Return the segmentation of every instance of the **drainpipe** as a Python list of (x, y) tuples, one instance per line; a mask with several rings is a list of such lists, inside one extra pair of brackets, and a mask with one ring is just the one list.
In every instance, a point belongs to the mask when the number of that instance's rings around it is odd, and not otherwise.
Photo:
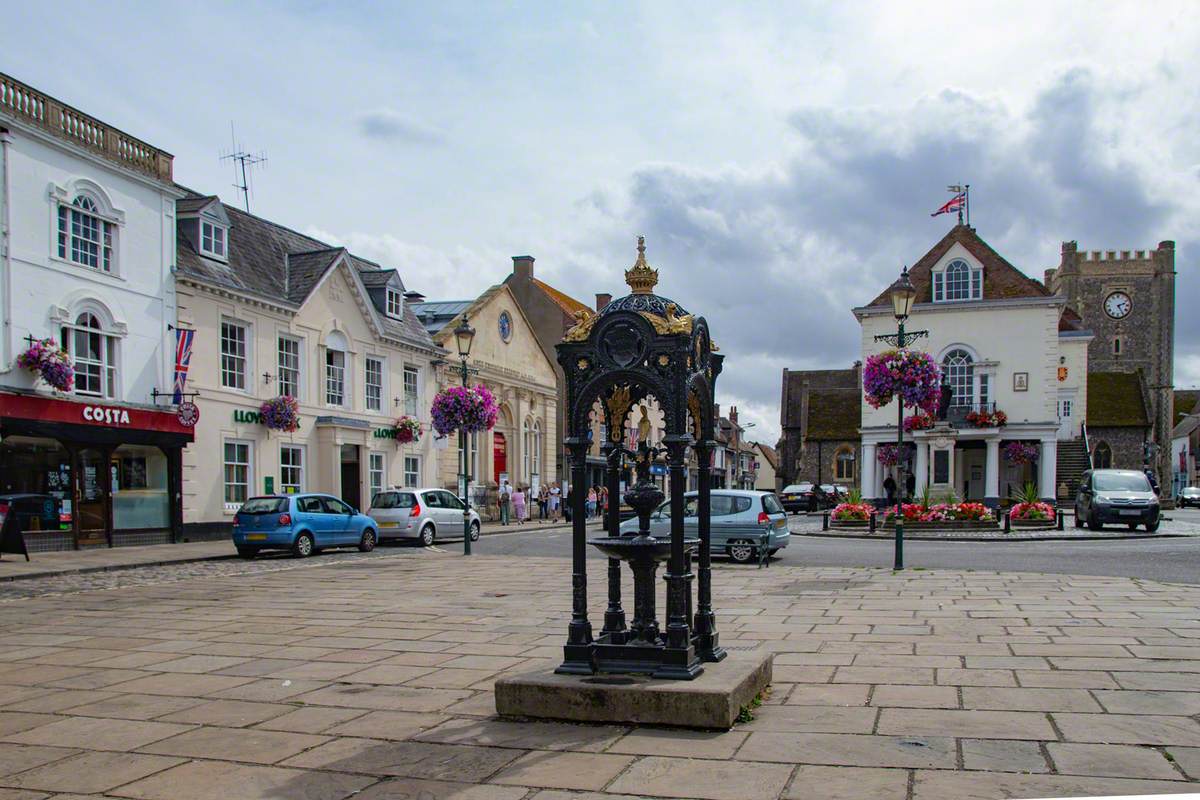
[(3, 207), (3, 214), (0, 220), (0, 232), (3, 242), (3, 273), (0, 277), (0, 294), (3, 300), (0, 309), (0, 373), (8, 373), (12, 368), (12, 304), (11, 293), (12, 281), (11, 277), (12, 263), (11, 210), (10, 146), (12, 142), (12, 134), (5, 128), (0, 128), (0, 168), (3, 172), (2, 185), (0, 189), (0, 203)]

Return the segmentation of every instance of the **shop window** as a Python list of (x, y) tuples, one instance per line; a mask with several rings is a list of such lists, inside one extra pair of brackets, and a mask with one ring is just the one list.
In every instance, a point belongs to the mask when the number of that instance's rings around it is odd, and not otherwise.
[(243, 504), (249, 496), (252, 478), (250, 461), (251, 451), (251, 443), (227, 440), (224, 443), (224, 502), (227, 509), (235, 510)]
[(75, 374), (75, 394), (109, 398), (115, 397), (117, 377), (116, 362), (116, 337), (105, 333), (97, 315), (85, 311), (76, 318), (74, 325), (63, 326), (61, 340), (71, 358)]
[(415, 488), (419, 487), (421, 482), (420, 473), (420, 460), (418, 456), (404, 456), (403, 485), (408, 488)]
[(71, 205), (62, 204), (58, 205), (58, 235), (57, 250), (59, 258), (106, 273), (113, 273), (115, 265), (114, 252), (116, 236), (116, 224), (104, 218), (96, 201), (90, 196), (82, 194), (75, 198)]
[(282, 445), (280, 451), (280, 492), (287, 494), (296, 494), (304, 491), (304, 472), (305, 468), (304, 447), (296, 445)]
[(220, 365), (221, 375), (221, 386), (244, 391), (247, 387), (248, 361), (247, 356), (248, 329), (246, 325), (229, 320), (221, 321), (220, 344), (221, 361)]
[(166, 455), (156, 447), (122, 445), (114, 451), (111, 461), (111, 490), (113, 502), (113, 526), (115, 530), (170, 528), (170, 506), (168, 490), (168, 467)]
[(378, 452), (371, 452), (369, 455), (369, 463), (368, 467), (369, 479), (370, 495), (372, 499), (384, 488), (386, 472), (385, 454)]
[(301, 342), (296, 338), (280, 335), (278, 339), (277, 347), (278, 353), (277, 358), (278, 382), (279, 394), (300, 398)]
[[(31, 496), (21, 503), (0, 501), (0, 506), (8, 506), (4, 513), (16, 513), (24, 533), (56, 531), (70, 528), (72, 519), (72, 471), (70, 455), (56, 440), (21, 436), (6, 436), (0, 444), (0, 492), (6, 495), (18, 494)], [(29, 542), (31, 549), (39, 549), (34, 542)]]
[(835, 455), (835, 479), (839, 481), (853, 481), (855, 472), (855, 455), (853, 449), (849, 448), (840, 448)]
[(365, 398), (367, 411), (382, 411), (383, 386), (384, 363), (381, 359), (372, 357), (365, 357)]
[(406, 366), (403, 372), (404, 404), (405, 414), (410, 416), (417, 417), (418, 413), (419, 371), (418, 367)]

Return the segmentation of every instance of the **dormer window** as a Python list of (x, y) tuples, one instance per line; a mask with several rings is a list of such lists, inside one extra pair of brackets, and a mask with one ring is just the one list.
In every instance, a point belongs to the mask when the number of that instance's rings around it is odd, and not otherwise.
[(202, 255), (222, 260), (227, 260), (227, 228), (203, 219), (200, 222), (201, 233), (200, 240), (200, 251)]
[(387, 316), (398, 319), (403, 318), (403, 296), (401, 292), (395, 289), (388, 287), (386, 290), (386, 312)]
[(942, 302), (976, 300), (982, 299), (982, 269), (972, 268), (965, 260), (957, 259), (950, 262), (943, 271), (933, 273), (933, 302)]

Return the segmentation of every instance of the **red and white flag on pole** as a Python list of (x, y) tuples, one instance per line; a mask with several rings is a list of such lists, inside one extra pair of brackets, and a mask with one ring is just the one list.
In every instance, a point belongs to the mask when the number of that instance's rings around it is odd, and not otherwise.
[(931, 214), (932, 218), (944, 213), (961, 212), (965, 204), (965, 192), (960, 192), (936, 211)]

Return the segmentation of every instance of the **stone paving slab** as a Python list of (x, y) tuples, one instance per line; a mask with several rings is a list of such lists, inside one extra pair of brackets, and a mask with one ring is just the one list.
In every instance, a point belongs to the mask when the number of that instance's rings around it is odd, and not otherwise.
[[(716, 566), (715, 592), (722, 643), (733, 650), (775, 654), (774, 686), (753, 720), (720, 734), (631, 726), (517, 722), (496, 718), (493, 686), (498, 678), (553, 666), (571, 612), (570, 577), (563, 559), (463, 557), (411, 547), (404, 554), (307, 560), (279, 570), (231, 561), (184, 567), (166, 583), (159, 568), (122, 571), (121, 581), (62, 594), (10, 593), (0, 607), (0, 800), (83, 796), (154, 800), (249, 798), (525, 800), (628, 800), (641, 797), (925, 800), (1188, 792), (1200, 775), (1200, 588), (1112, 578), (934, 571)], [(593, 622), (601, 619), (604, 598), (593, 596)], [(40, 583), (33, 579), (0, 585), (5, 591)]]

